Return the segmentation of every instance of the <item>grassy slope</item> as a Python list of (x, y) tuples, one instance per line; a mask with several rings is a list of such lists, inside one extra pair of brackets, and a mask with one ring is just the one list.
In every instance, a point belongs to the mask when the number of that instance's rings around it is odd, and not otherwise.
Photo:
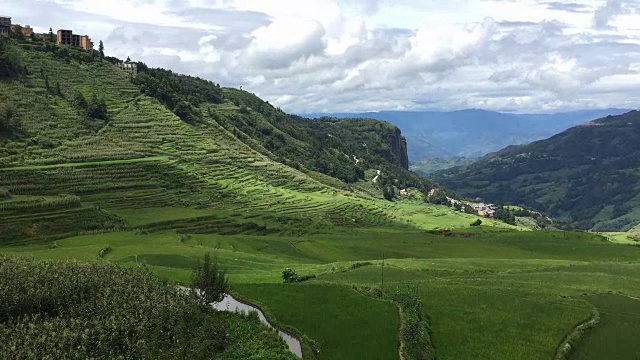
[[(247, 115), (231, 102), (203, 105), (203, 123), (194, 126), (184, 123), (154, 99), (141, 95), (125, 74), (108, 63), (84, 64), (59, 60), (51, 53), (20, 49), (21, 56), (29, 71), (21, 80), (4, 82), (0, 92), (0, 100), (12, 103), (21, 126), (19, 138), (3, 141), (0, 150), (0, 188), (6, 188), (13, 195), (37, 196), (67, 194), (80, 195), (81, 204), (61, 211), (47, 203), (31, 204), (22, 212), (15, 209), (0, 210), (11, 230), (0, 236), (2, 242), (15, 244), (25, 240), (48, 241), (82, 232), (109, 231), (148, 225), (145, 231), (176, 229), (183, 232), (267, 234), (272, 233), (327, 232), (336, 227), (415, 226), (419, 211), (433, 211), (416, 205), (408, 216), (396, 216), (396, 208), (380, 199), (380, 192), (366, 183), (348, 188), (340, 180), (310, 171), (304, 173), (274, 161), (268, 151), (262, 151), (258, 139), (243, 137), (242, 141), (217, 121), (244, 116), (254, 117), (267, 127), (263, 114), (252, 111)], [(73, 106), (73, 94), (78, 90), (88, 98), (95, 94), (102, 95), (107, 103), (110, 121), (97, 132), (90, 129)], [(442, 221), (421, 222), (421, 228), (465, 226), (474, 219), (449, 213)], [(330, 131), (331, 126), (353, 127), (350, 131), (365, 131), (371, 123), (366, 122), (316, 124), (316, 131)], [(226, 89), (232, 100), (257, 101), (248, 94)], [(43, 88), (45, 75), (50, 84), (60, 84), (62, 96), (55, 95)], [(309, 146), (291, 137), (291, 143), (304, 149)], [(394, 129), (381, 123), (381, 131)], [(175, 215), (168, 214), (165, 207), (172, 207)], [(25, 203), (11, 205), (24, 208)], [(92, 221), (80, 221), (85, 216)]]
[(577, 228), (599, 231), (626, 231), (640, 223), (640, 186), (640, 148), (637, 136), (640, 125), (640, 113), (634, 111), (623, 115), (597, 120), (586, 126), (578, 126), (548, 139), (525, 145), (508, 147), (468, 165), (437, 173), (433, 176), (444, 185), (465, 196), (480, 197), (493, 202), (518, 203), (527, 205), (549, 214)]
[(610, 294), (600, 294), (588, 298), (597, 308), (600, 314), (600, 324), (595, 328), (589, 331), (570, 358), (583, 360), (600, 359), (640, 359), (640, 350), (635, 342), (624, 340), (640, 337), (640, 329), (637, 324), (640, 307), (640, 299)]
[[(515, 228), (488, 221), (478, 230), (468, 226), (476, 217), (456, 213), (446, 208), (408, 200), (391, 203), (381, 200), (369, 181), (353, 185), (351, 192), (341, 181), (311, 171), (307, 174), (281, 164), (258, 151), (259, 144), (244, 142), (206, 116), (206, 125), (186, 125), (155, 100), (140, 94), (125, 76), (109, 65), (64, 64), (47, 54), (23, 53), (31, 73), (25, 82), (4, 82), (0, 88), (0, 100), (12, 99), (26, 137), (21, 140), (4, 142), (0, 149), (0, 163), (13, 171), (0, 171), (0, 188), (7, 188), (13, 197), (0, 202), (0, 217), (6, 227), (0, 237), (3, 244), (22, 245), (2, 248), (2, 252), (46, 258), (118, 262), (133, 265), (143, 263), (165, 279), (188, 282), (191, 263), (208, 251), (214, 251), (240, 293), (263, 304), (275, 320), (297, 328), (320, 346), (320, 355), (369, 353), (372, 349), (364, 336), (345, 343), (340, 335), (355, 336), (363, 323), (385, 329), (376, 354), (397, 354), (396, 340), (388, 336), (397, 326), (397, 312), (388, 304), (358, 295), (342, 285), (363, 284), (377, 285), (383, 251), (386, 259), (389, 286), (408, 284), (419, 288), (427, 314), (432, 317), (436, 353), (445, 359), (472, 356), (511, 359), (516, 348), (524, 355), (552, 354), (564, 335), (590, 311), (585, 301), (558, 297), (613, 291), (639, 296), (638, 247), (612, 245), (591, 234), (505, 231)], [(97, 133), (87, 130), (67, 99), (75, 89), (105, 96), (112, 121)], [(338, 322), (322, 314), (335, 312), (344, 296), (354, 308), (380, 307), (380, 319), (371, 319), (369, 313), (350, 311), (349, 318)], [(279, 285), (282, 269), (292, 267), (299, 273), (320, 275), (313, 285)], [(60, 81), (65, 98), (45, 94), (39, 68), (44, 68), (51, 82)], [(234, 104), (209, 105), (222, 116), (240, 111)], [(347, 272), (354, 261), (371, 261), (377, 265)], [(60, 194), (76, 194), (81, 202), (60, 203)], [(458, 335), (467, 332), (469, 341), (461, 348)], [(284, 305), (282, 290), (297, 301)], [(449, 233), (423, 231), (449, 228), (462, 229)], [(103, 260), (97, 256), (104, 247), (112, 248)], [(306, 306), (324, 299), (315, 310)], [(529, 349), (522, 346), (536, 336)]]

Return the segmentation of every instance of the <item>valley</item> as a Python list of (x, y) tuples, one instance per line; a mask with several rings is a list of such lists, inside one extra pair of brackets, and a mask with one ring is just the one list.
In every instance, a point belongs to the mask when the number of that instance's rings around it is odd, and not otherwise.
[[(261, 309), (272, 324), (301, 340), (303, 359), (518, 359), (583, 358), (583, 353), (609, 354), (619, 341), (629, 345), (615, 350), (616, 359), (633, 358), (639, 349), (631, 322), (640, 292), (640, 247), (634, 243), (615, 243), (604, 236), (586, 231), (543, 231), (464, 213), (428, 201), (431, 190), (448, 191), (409, 171), (408, 143), (396, 125), (372, 119), (304, 118), (288, 114), (248, 92), (141, 64), (136, 78), (119, 68), (117, 59), (101, 58), (99, 54), (44, 44), (0, 39), (20, 71), (0, 80), (2, 127), (0, 131), (0, 298), (6, 304), (36, 304), (0, 312), (0, 336), (18, 345), (24, 339), (44, 342), (14, 347), (34, 349), (31, 357), (43, 356), (58, 329), (65, 329), (65, 342), (83, 338), (76, 321), (85, 321), (106, 334), (141, 332), (152, 339), (141, 345), (127, 337), (108, 340), (152, 357), (206, 358), (211, 350), (221, 359), (295, 359), (275, 333), (251, 317), (203, 310), (176, 293), (176, 286), (190, 285), (195, 266), (209, 253), (227, 274), (232, 295)], [(182, 337), (194, 324), (213, 331), (197, 335), (204, 349), (186, 347)], [(574, 329), (596, 315), (600, 318), (592, 330), (572, 336)], [(166, 321), (176, 327), (165, 329), (175, 337), (156, 337), (155, 328)], [(307, 280), (284, 283), (283, 274), (288, 268)], [(143, 331), (135, 326), (138, 318), (145, 319)], [(53, 284), (39, 293), (39, 282)], [(118, 347), (101, 346), (101, 351), (117, 351)], [(36, 336), (20, 337), (27, 328)]]

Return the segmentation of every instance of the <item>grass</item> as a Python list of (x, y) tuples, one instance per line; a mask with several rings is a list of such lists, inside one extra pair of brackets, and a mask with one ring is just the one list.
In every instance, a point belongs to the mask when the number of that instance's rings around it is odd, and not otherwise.
[(99, 165), (122, 164), (130, 164), (143, 162), (156, 161), (165, 161), (169, 159), (164, 156), (156, 156), (154, 157), (150, 157), (135, 159), (118, 160), (96, 161), (92, 161), (80, 163), (66, 163), (49, 165), (31, 166), (22, 166), (7, 168), (0, 168), (0, 171), (23, 170), (38, 170), (51, 169), (63, 167), (77, 167)]
[[(279, 235), (265, 236), (193, 234), (186, 240), (174, 232), (142, 233), (126, 232), (84, 235), (56, 241), (55, 247), (46, 244), (7, 248), (2, 251), (22, 256), (90, 261), (111, 261), (137, 266), (143, 264), (161, 277), (173, 281), (188, 282), (191, 272), (190, 266), (206, 252), (212, 252), (228, 271), (234, 292), (262, 306), (272, 319), (307, 337), (306, 347), (320, 349), (319, 358), (340, 358), (338, 354), (353, 358), (357, 352), (369, 351), (372, 335), (363, 333), (364, 329), (384, 329), (385, 340), (374, 341), (382, 347), (375, 353), (397, 356), (397, 310), (393, 304), (361, 295), (350, 288), (354, 285), (380, 287), (382, 252), (385, 256), (385, 287), (409, 286), (417, 290), (431, 324), (433, 345), (438, 358), (538, 359), (552, 357), (561, 341), (578, 324), (590, 315), (593, 301), (582, 295), (614, 291), (640, 297), (640, 247), (612, 244), (596, 234), (556, 232), (517, 232), (486, 228), (447, 233), (376, 229), (291, 237)], [(317, 278), (303, 284), (286, 285), (281, 283), (281, 271), (289, 267), (301, 275), (316, 274)], [(379, 306), (380, 322), (364, 311)], [(98, 259), (98, 252), (107, 246), (112, 249), (104, 259)], [(372, 265), (353, 268), (353, 263), (369, 261)]]
[[(366, 180), (352, 185), (313, 171), (293, 169), (256, 150), (262, 145), (240, 141), (233, 133), (211, 119), (204, 127), (185, 124), (155, 100), (139, 93), (127, 77), (108, 64), (85, 65), (73, 62), (63, 66), (48, 53), (22, 53), (30, 73), (24, 80), (2, 83), (0, 99), (13, 101), (26, 138), (0, 145), (0, 183), (0, 252), (43, 259), (73, 259), (89, 262), (114, 262), (133, 267), (145, 267), (169, 282), (188, 283), (192, 265), (207, 252), (213, 253), (228, 273), (235, 292), (261, 306), (273, 321), (296, 330), (308, 351), (320, 350), (309, 358), (398, 358), (399, 317), (395, 303), (361, 295), (352, 286), (380, 288), (382, 257), (385, 261), (385, 287), (409, 287), (417, 292), (430, 324), (437, 359), (489, 358), (494, 359), (532, 359), (552, 357), (564, 337), (590, 314), (592, 307), (606, 309), (597, 294), (610, 292), (640, 297), (640, 248), (625, 240), (626, 235), (579, 232), (530, 231), (526, 220), (516, 227), (485, 218), (481, 227), (470, 227), (477, 217), (415, 200), (384, 201), (370, 180), (377, 168), (366, 168)], [(97, 132), (87, 129), (70, 102), (73, 89), (88, 95), (98, 91), (106, 100), (111, 121)], [(585, 349), (615, 341), (636, 344), (634, 332), (615, 332), (616, 338), (594, 332)], [(302, 284), (282, 285), (281, 273), (287, 267), (302, 275), (316, 274), (318, 278)], [(61, 82), (64, 98), (46, 93), (41, 68), (52, 82)], [(210, 107), (221, 117), (235, 116), (240, 109), (228, 102)], [(236, 331), (258, 337), (260, 332), (243, 322)], [(259, 343), (249, 350), (229, 357), (242, 358), (261, 353)], [(353, 268), (356, 262), (371, 262), (368, 266)], [(612, 317), (601, 330), (618, 322)]]
[(234, 290), (246, 298), (252, 299), (265, 307), (278, 321), (296, 329), (305, 334), (318, 344), (320, 351), (314, 355), (318, 359), (398, 359), (398, 341), (399, 319), (396, 305), (391, 302), (373, 299), (358, 293), (347, 287), (312, 284), (244, 284), (235, 286)]
[(600, 359), (635, 359), (640, 358), (640, 350), (634, 340), (640, 336), (640, 329), (637, 325), (640, 308), (640, 300), (636, 298), (631, 298), (614, 294), (600, 294), (587, 297), (587, 300), (596, 306), (600, 314), (600, 321), (598, 326), (586, 332), (570, 358), (583, 360)]
[(614, 243), (623, 244), (640, 244), (640, 238), (637, 237), (637, 232), (633, 232), (609, 232), (599, 233), (604, 236), (610, 241)]
[(485, 288), (471, 286), (467, 283), (460, 284), (445, 282), (435, 284), (426, 282), (419, 286), (425, 308), (430, 317), (433, 330), (432, 338), (438, 355), (443, 359), (551, 359), (559, 342), (575, 324), (590, 314), (590, 307), (586, 303), (573, 300), (559, 300), (555, 297), (529, 294), (525, 289), (509, 289), (490, 287)]

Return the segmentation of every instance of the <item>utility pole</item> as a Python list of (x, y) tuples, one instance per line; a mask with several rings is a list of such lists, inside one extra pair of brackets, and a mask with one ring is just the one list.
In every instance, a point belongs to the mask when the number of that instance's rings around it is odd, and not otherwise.
[(384, 295), (384, 251), (382, 254), (382, 266), (381, 283), (381, 297), (385, 296)]

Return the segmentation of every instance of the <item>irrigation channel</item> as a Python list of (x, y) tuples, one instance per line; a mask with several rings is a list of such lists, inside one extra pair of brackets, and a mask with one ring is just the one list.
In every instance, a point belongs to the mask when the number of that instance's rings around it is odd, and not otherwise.
[(291, 335), (278, 329), (269, 322), (261, 310), (253, 306), (244, 303), (227, 294), (222, 301), (211, 304), (213, 308), (219, 311), (224, 311), (240, 313), (248, 313), (252, 311), (257, 312), (260, 321), (268, 327), (277, 330), (280, 337), (285, 341), (288, 346), (290, 351), (298, 357), (302, 359), (302, 350), (300, 341)]

